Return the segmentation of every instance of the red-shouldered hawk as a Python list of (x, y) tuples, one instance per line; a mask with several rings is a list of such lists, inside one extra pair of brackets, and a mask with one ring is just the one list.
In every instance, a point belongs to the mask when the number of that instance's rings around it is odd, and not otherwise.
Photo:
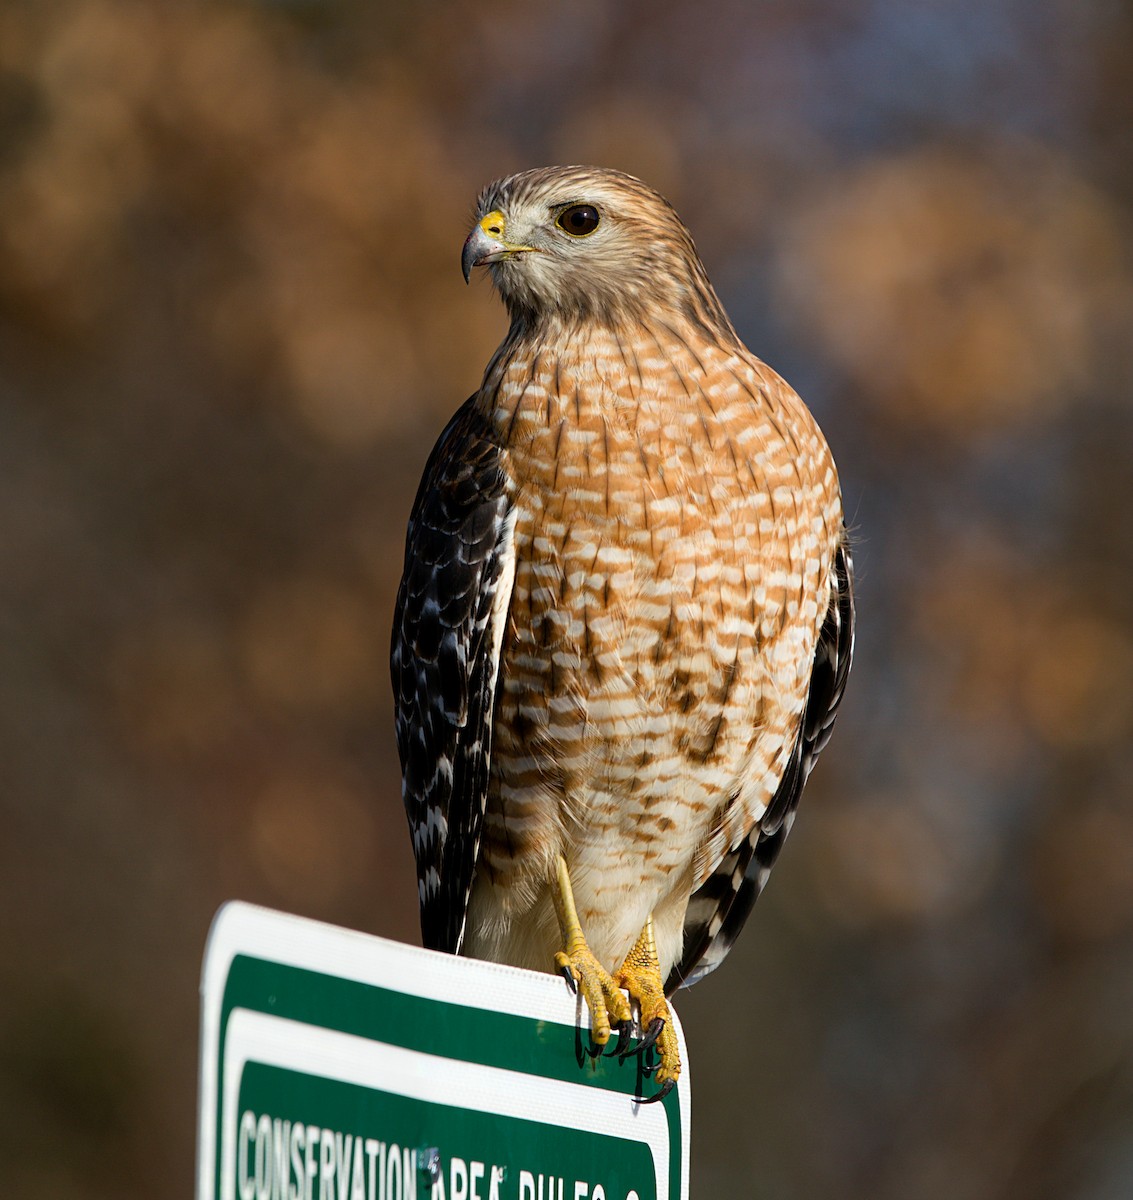
[(851, 566), (835, 465), (815, 421), (793, 389), (742, 345), (707, 278), (688, 232), (669, 203), (642, 182), (612, 170), (565, 167), (530, 170), (487, 186), (463, 252), (463, 270), (487, 264), (512, 321), (476, 392), (454, 416), (432, 452), (413, 508), (393, 633), (392, 668), (404, 794), (417, 864), (424, 945), (539, 970), (555, 965), (586, 995), (599, 1048), (619, 1025), (624, 1053), (632, 1021), (623, 986), (638, 1005), (644, 1044), (657, 1043), (659, 1099), (681, 1071), (665, 996), (713, 971), (731, 947), (787, 835), (802, 788), (831, 730), (850, 668), (853, 619)]

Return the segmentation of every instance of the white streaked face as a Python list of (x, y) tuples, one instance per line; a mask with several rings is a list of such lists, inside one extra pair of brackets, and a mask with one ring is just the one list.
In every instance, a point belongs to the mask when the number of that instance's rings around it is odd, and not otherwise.
[(464, 245), (462, 265), (467, 279), (474, 266), (488, 266), (497, 289), (512, 312), (537, 317), (549, 315), (609, 317), (628, 307), (663, 307), (688, 294), (690, 261), (699, 266), (689, 236), (673, 209), (659, 196), (638, 181), (614, 172), (580, 168), (559, 168), (525, 173), (490, 185), (480, 196), (475, 224)]
[(618, 285), (621, 272), (632, 263), (632, 240), (625, 216), (608, 196), (594, 195), (592, 189), (588, 194), (562, 193), (517, 197), (481, 214), (466, 244), (463, 260), (466, 276), (474, 265), (490, 266), (494, 284), (506, 300), (513, 297), (525, 306), (539, 308), (556, 307), (566, 296), (593, 295)]

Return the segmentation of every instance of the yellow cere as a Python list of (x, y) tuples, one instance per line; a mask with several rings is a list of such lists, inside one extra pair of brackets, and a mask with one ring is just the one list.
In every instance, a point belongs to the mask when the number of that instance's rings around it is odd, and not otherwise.
[(498, 210), (494, 210), (483, 217), (479, 223), (480, 229), (487, 235), (498, 240), (503, 239), (505, 232), (505, 216)]

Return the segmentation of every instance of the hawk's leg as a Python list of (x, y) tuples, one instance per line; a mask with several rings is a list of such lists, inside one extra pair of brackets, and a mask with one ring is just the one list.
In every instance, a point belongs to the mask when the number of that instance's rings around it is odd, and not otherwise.
[(566, 861), (559, 855), (556, 864), (556, 884), (552, 889), (564, 949), (555, 955), (555, 967), (574, 985), (581, 989), (591, 1015), (591, 1038), (601, 1048), (610, 1040), (611, 1022), (627, 1030), (632, 1026), (632, 1014), (629, 1003), (617, 983), (596, 959), (586, 942), (577, 913)]
[(639, 1023), (644, 1035), (639, 1051), (655, 1046), (660, 1062), (653, 1079), (661, 1086), (660, 1091), (647, 1102), (659, 1101), (671, 1090), (680, 1075), (681, 1065), (678, 1043), (664, 991), (654, 936), (653, 919), (650, 915), (636, 942), (614, 977), (617, 984), (626, 989), (639, 1008)]

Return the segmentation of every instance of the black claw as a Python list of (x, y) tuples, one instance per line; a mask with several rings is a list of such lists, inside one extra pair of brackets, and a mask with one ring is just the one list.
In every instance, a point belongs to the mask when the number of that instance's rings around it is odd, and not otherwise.
[(577, 985), (570, 967), (564, 966), (560, 968), (560, 973), (565, 980), (572, 994), (577, 994)]
[(620, 1060), (624, 1060), (628, 1052), (628, 1047), (632, 1033), (633, 1025), (632, 1021), (625, 1021), (618, 1027), (619, 1031), (618, 1039), (610, 1057), (616, 1057)]
[(655, 1017), (650, 1023), (642, 1039), (634, 1049), (623, 1054), (622, 1058), (636, 1055), (643, 1055), (653, 1047), (664, 1028), (665, 1024), (665, 1018)]
[(591, 1039), (586, 1051), (592, 1059), (596, 1059), (602, 1056), (605, 1048), (605, 1044), (600, 1044)]
[(657, 1094), (647, 1099), (643, 1099), (638, 1102), (641, 1104), (649, 1104), (656, 1103), (663, 1100), (671, 1091), (676, 1084), (676, 1080), (670, 1078), (664, 1082)]

